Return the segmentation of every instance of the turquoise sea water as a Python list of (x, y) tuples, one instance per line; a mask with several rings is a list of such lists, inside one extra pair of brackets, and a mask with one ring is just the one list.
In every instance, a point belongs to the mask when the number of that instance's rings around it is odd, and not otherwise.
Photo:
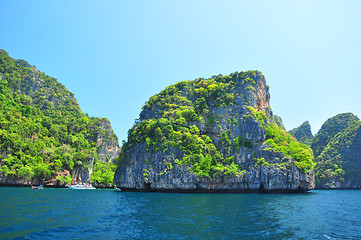
[(315, 190), (305, 194), (194, 194), (117, 192), (112, 190), (81, 190), (55, 189), (33, 190), (29, 188), (18, 188), (0, 187), (0, 239), (361, 239), (361, 190)]

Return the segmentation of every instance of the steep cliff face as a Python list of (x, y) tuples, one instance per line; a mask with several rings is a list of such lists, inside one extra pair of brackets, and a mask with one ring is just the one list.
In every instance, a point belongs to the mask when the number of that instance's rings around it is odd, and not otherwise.
[(99, 118), (94, 122), (95, 130), (96, 140), (95, 140), (97, 148), (95, 161), (93, 161), (93, 164), (89, 165), (89, 175), (90, 179), (88, 179), (92, 184), (94, 186), (98, 188), (101, 187), (111, 187), (113, 183), (113, 180), (116, 167), (116, 164), (120, 154), (118, 139), (114, 132), (112, 128), (109, 120), (104, 118), (100, 119)]
[(74, 95), (55, 79), (43, 73), (25, 61), (11, 58), (4, 50), (0, 50), (0, 185), (21, 185), (40, 184), (58, 186), (63, 186), (67, 183), (89, 182), (91, 173), (96, 173), (96, 178), (109, 181), (99, 169), (103, 167), (107, 169), (114, 165), (114, 160), (119, 153), (118, 141), (111, 129), (109, 121), (105, 119), (91, 118), (82, 112)]
[[(93, 118), (93, 122), (90, 128), (93, 134), (91, 135), (96, 136), (94, 140), (96, 144), (96, 156), (90, 157), (88, 166), (78, 165), (74, 166), (74, 167), (70, 174), (72, 178), (72, 184), (85, 183), (87, 184), (92, 183), (93, 186), (99, 188), (111, 187), (112, 183), (112, 177), (108, 176), (107, 180), (97, 175), (102, 175), (105, 171), (109, 170), (108, 175), (114, 175), (115, 167), (116, 162), (119, 157), (120, 151), (117, 137), (114, 132), (112, 128), (109, 120), (105, 118)], [(110, 172), (110, 168), (114, 168)]]
[[(340, 114), (326, 121), (326, 122), (322, 127), (318, 135), (329, 136), (328, 140), (325, 142), (321, 152), (314, 161), (317, 163), (315, 170), (317, 188), (361, 188), (361, 122), (355, 115), (348, 113), (344, 114)], [(320, 149), (320, 147), (314, 144), (315, 150)], [(330, 128), (330, 132), (326, 130)]]
[[(306, 191), (314, 187), (312, 152), (308, 147), (296, 141), (273, 122), (273, 116), (269, 104), (270, 97), (264, 76), (258, 71), (249, 71), (223, 76), (214, 76), (209, 79), (198, 79), (194, 81), (184, 81), (168, 87), (156, 96), (151, 97), (144, 107), (139, 119), (129, 131), (128, 140), (123, 146), (121, 161), (114, 178), (116, 185), (126, 190), (155, 191), (228, 191), (245, 192), (268, 191)], [(290, 151), (290, 144), (295, 152)]]
[(288, 132), (293, 136), (299, 141), (305, 144), (310, 146), (312, 144), (313, 136), (312, 132), (311, 131), (311, 127), (308, 121), (306, 121), (300, 126)]
[(118, 139), (114, 132), (108, 119), (102, 118), (104, 119), (99, 119), (95, 124), (96, 128), (97, 127), (96, 131), (97, 135), (96, 139), (97, 149), (97, 155), (100, 162), (107, 163), (115, 163), (115, 159), (119, 157), (120, 152), (119, 148)]

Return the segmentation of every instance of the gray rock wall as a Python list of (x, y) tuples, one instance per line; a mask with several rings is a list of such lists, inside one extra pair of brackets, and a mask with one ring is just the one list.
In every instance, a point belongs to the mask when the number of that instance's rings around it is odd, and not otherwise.
[[(293, 165), (292, 161), (288, 161), (284, 170), (277, 166), (256, 165), (251, 159), (253, 154), (252, 150), (244, 148), (236, 154), (237, 158), (236, 162), (247, 170), (243, 177), (229, 176), (231, 177), (202, 178), (197, 177), (191, 170), (191, 166), (179, 165), (175, 162), (182, 157), (182, 152), (178, 149), (170, 148), (168, 152), (147, 153), (144, 143), (133, 148), (129, 153), (131, 157), (118, 168), (114, 180), (117, 186), (125, 190), (154, 191), (168, 191), (181, 192), (185, 191), (224, 192), (256, 192), (260, 191), (291, 192), (306, 191), (314, 188), (314, 178), (313, 173), (305, 174), (301, 172)], [(267, 156), (271, 159), (275, 160), (275, 156)]]
[(101, 119), (101, 120), (97, 125), (100, 129), (100, 131), (98, 131), (97, 138), (96, 143), (97, 141), (97, 152), (99, 161), (104, 162), (110, 162), (114, 163), (115, 158), (119, 157), (120, 152), (118, 140), (113, 131), (110, 123), (108, 119)]

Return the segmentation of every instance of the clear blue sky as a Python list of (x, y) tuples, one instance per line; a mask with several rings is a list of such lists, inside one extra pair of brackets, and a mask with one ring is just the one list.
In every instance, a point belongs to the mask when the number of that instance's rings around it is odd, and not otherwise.
[(326, 119), (339, 113), (348, 112), (361, 116), (361, 82), (359, 73), (361, 60), (361, 1), (304, 0), (300, 1), (240, 1), (167, 1), (124, 1), (36, 1), (0, 0), (1, 17), (0, 26), (0, 46), (14, 58), (24, 59), (45, 73), (56, 78), (74, 93), (83, 111), (91, 116), (109, 118), (120, 141), (126, 139), (128, 130), (139, 115), (141, 108), (149, 98), (175, 82), (245, 70), (260, 70), (266, 77), (271, 93), (271, 104), (274, 114), (281, 116), (288, 131), (309, 119), (315, 134)]

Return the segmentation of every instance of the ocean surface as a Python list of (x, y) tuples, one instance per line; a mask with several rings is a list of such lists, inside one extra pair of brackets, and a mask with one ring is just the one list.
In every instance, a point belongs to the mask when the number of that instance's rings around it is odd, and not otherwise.
[(33, 190), (29, 188), (20, 188), (0, 187), (0, 239), (361, 239), (361, 190), (316, 190), (303, 194), (195, 194), (118, 192), (113, 190), (85, 190), (53, 189)]

